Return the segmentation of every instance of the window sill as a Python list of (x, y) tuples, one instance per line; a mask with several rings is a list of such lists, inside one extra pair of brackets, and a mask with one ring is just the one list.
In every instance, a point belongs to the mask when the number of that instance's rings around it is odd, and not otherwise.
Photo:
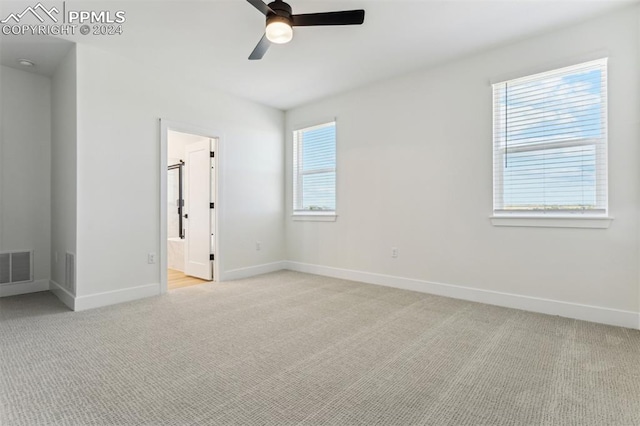
[(613, 220), (613, 217), (605, 216), (580, 216), (576, 215), (568, 216), (557, 216), (549, 215), (545, 216), (533, 215), (501, 215), (490, 217), (492, 225), (497, 226), (526, 227), (540, 227), (563, 228), (583, 228), (604, 229), (608, 228)]
[(292, 214), (292, 219), (295, 221), (312, 221), (335, 222), (337, 219), (337, 215), (332, 212), (330, 213), (298, 213)]

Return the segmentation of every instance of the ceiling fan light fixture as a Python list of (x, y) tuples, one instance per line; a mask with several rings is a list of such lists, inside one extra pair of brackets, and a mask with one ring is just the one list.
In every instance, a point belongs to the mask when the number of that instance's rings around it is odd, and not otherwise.
[(271, 44), (282, 44), (290, 42), (293, 37), (293, 27), (333, 26), (356, 25), (361, 25), (364, 21), (365, 13), (364, 9), (301, 14), (293, 14), (291, 6), (283, 0), (274, 0), (268, 4), (261, 0), (246, 0), (266, 17), (266, 28), (265, 33), (249, 56), (248, 60), (261, 60)]
[(266, 32), (266, 38), (271, 42), (277, 44), (283, 44), (287, 43), (291, 41), (293, 37), (293, 31), (292, 27), (290, 23), (286, 18), (279, 16), (274, 16), (269, 18), (267, 24), (265, 34)]

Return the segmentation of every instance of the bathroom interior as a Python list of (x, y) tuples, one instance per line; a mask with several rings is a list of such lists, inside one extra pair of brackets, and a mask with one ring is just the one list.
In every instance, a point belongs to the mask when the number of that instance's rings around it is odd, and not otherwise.
[[(188, 209), (194, 210), (199, 207), (202, 211), (206, 206), (206, 219), (211, 230), (214, 218), (213, 212), (209, 208), (209, 204), (213, 203), (215, 194), (212, 190), (212, 182), (214, 175), (209, 178), (210, 184), (206, 188), (189, 181), (190, 177), (194, 180), (199, 176), (194, 177), (193, 168), (203, 165), (195, 159), (189, 170), (190, 165), (188, 159), (195, 146), (206, 144), (207, 148), (206, 156), (208, 160), (211, 140), (206, 137), (173, 131), (168, 131), (167, 146), (167, 264), (168, 290), (213, 282), (213, 263), (209, 258), (209, 253), (213, 253), (214, 241), (214, 234), (209, 230), (203, 230), (201, 226), (196, 229), (188, 229), (196, 227), (190, 222), (197, 213)], [(203, 235), (208, 240), (206, 258), (200, 262), (209, 264), (209, 269), (195, 271), (188, 266), (198, 255), (197, 250), (189, 249), (193, 239), (202, 239)], [(207, 164), (207, 172), (212, 168)], [(201, 234), (211, 234), (211, 239), (206, 235)], [(193, 218), (188, 218), (191, 212)]]

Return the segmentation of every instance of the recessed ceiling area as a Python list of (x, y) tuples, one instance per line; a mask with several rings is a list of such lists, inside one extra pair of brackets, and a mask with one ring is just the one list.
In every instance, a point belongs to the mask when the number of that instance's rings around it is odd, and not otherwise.
[(122, 10), (127, 13), (122, 35), (98, 36), (77, 34), (65, 37), (80, 44), (89, 44), (134, 61), (151, 72), (182, 76), (192, 84), (220, 90), (251, 100), (285, 110), (325, 97), (502, 45), (587, 19), (604, 12), (636, 3), (636, 0), (571, 0), (559, 1), (537, 0), (451, 0), (373, 1), (335, 0), (317, 1), (295, 0), (288, 1), (296, 14), (356, 9), (366, 9), (364, 25), (337, 27), (296, 27), (291, 43), (272, 46), (261, 61), (249, 61), (247, 57), (265, 32), (265, 18), (246, 0), (217, 0), (210, 1), (103, 1), (77, 2), (90, 10)]
[[(59, 64), (69, 51), (74, 43), (69, 41), (45, 36), (22, 36), (18, 37), (6, 36), (0, 37), (0, 64), (12, 68), (47, 76), (52, 76)], [(21, 59), (32, 62), (34, 66), (25, 66), (20, 63)]]

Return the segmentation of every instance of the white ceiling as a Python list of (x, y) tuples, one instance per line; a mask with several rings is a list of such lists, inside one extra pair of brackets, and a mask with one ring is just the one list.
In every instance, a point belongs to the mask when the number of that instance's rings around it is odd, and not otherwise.
[[(44, 36), (12, 37), (2, 36), (0, 39), (0, 64), (12, 68), (47, 76), (51, 76), (61, 61), (69, 51), (74, 44), (69, 41)], [(18, 63), (18, 59), (28, 59), (35, 63), (35, 67), (26, 67)]]
[(264, 16), (244, 0), (174, 1), (137, 1), (102, 1), (66, 2), (77, 9), (125, 11), (127, 20), (123, 25), (124, 34), (120, 36), (82, 36), (66, 37), (75, 41), (94, 45), (137, 62), (152, 72), (160, 72), (183, 76), (192, 83), (214, 88), (285, 110), (324, 97), (500, 45), (583, 20), (605, 12), (634, 3), (639, 0), (347, 0), (289, 0), (295, 14), (361, 8), (367, 10), (363, 26), (295, 28), (293, 41), (289, 44), (272, 46), (261, 61), (248, 61), (248, 56), (264, 32)]

